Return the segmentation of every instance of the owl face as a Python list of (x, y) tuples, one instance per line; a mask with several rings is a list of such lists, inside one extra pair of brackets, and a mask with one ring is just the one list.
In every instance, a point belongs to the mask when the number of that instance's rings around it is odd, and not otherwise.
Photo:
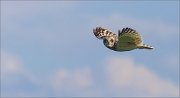
[(105, 37), (103, 40), (103, 42), (106, 47), (111, 48), (115, 45), (116, 41), (116, 40), (115, 36), (111, 36), (109, 37)]

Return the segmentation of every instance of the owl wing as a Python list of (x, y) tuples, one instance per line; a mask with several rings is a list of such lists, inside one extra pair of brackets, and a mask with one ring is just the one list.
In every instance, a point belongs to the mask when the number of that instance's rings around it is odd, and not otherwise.
[(132, 48), (136, 48), (136, 46), (142, 43), (142, 40), (140, 34), (134, 30), (130, 28), (123, 28), (121, 32), (120, 31), (119, 29), (118, 34), (118, 47), (126, 50), (127, 48), (127, 50)]
[(116, 34), (108, 30), (101, 27), (95, 27), (97, 28), (93, 29), (93, 32), (95, 36), (99, 39), (103, 39), (108, 36), (116, 36)]

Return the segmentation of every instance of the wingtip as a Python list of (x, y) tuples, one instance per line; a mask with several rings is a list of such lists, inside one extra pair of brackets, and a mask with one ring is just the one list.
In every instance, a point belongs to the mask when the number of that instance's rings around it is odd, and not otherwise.
[(148, 47), (150, 48), (146, 48), (149, 49), (154, 49), (154, 47)]
[(151, 49), (154, 49), (154, 47), (151, 47)]

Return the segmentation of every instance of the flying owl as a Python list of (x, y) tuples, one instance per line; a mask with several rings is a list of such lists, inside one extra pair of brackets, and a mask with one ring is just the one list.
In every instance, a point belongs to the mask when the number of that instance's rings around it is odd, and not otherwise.
[(118, 30), (118, 35), (117, 35), (114, 33), (106, 29), (101, 27), (96, 27), (98, 28), (93, 29), (93, 32), (95, 36), (99, 39), (102, 39), (105, 46), (110, 49), (116, 51), (121, 51), (119, 52), (125, 51), (129, 51), (135, 49), (153, 49), (153, 47), (149, 45), (144, 44), (140, 35), (138, 32), (131, 28), (123, 28), (122, 31)]

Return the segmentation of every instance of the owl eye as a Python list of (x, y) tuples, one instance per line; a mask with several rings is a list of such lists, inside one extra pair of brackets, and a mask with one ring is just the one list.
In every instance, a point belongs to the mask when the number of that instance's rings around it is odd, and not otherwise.
[(113, 42), (113, 39), (109, 40), (112, 42)]

